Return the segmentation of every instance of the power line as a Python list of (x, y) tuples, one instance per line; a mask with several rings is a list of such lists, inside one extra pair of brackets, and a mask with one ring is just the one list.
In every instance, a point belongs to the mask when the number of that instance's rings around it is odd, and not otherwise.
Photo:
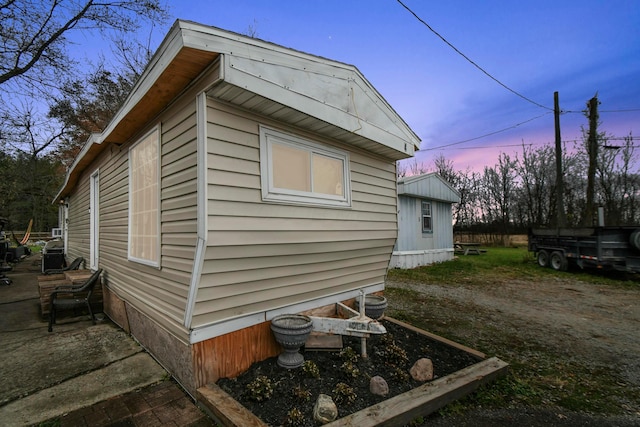
[[(555, 143), (550, 141), (542, 142), (537, 142), (515, 144), (493, 145), (487, 145), (471, 147), (457, 147), (452, 149), (457, 150), (478, 150), (498, 148), (507, 148), (529, 146), (527, 147), (546, 145), (551, 146)], [(563, 140), (562, 143), (573, 143), (582, 142), (581, 140), (576, 139), (572, 140)], [(624, 146), (601, 146), (607, 148), (619, 149), (624, 148)], [(640, 148), (640, 145), (629, 145), (628, 148)], [(431, 149), (420, 150), (423, 151), (428, 151), (438, 149), (438, 147)], [(633, 140), (640, 140), (640, 138), (633, 138)], [(623, 138), (617, 138), (618, 140)]]
[(432, 32), (455, 51), (487, 76), (506, 89), (517, 96), (541, 108), (553, 111), (553, 109), (536, 102), (512, 89), (500, 81), (485, 70), (463, 53), (436, 31), (426, 22), (421, 18), (412, 10), (400, 0), (396, 1), (401, 5)]
[(509, 130), (513, 129), (527, 123), (545, 116), (552, 112), (547, 112), (543, 114), (529, 119), (506, 128), (492, 132), (476, 137), (452, 143), (430, 148), (425, 149), (419, 151), (430, 151), (448, 147), (476, 140)]
[(600, 113), (618, 113), (631, 112), (635, 112), (640, 111), (640, 109), (620, 109), (616, 110), (599, 110)]

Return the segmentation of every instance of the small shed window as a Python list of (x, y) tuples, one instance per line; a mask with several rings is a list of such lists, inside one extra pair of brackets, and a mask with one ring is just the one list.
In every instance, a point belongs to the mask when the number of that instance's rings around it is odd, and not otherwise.
[(288, 203), (337, 206), (346, 207), (350, 206), (349, 159), (348, 153), (328, 146), (323, 145), (261, 126), (260, 132), (262, 200)]
[(159, 182), (159, 129), (156, 128), (135, 144), (129, 151), (129, 235), (128, 256), (130, 260), (153, 266), (159, 266)]
[(431, 203), (426, 201), (421, 201), (422, 231), (424, 233), (431, 233), (432, 231)]

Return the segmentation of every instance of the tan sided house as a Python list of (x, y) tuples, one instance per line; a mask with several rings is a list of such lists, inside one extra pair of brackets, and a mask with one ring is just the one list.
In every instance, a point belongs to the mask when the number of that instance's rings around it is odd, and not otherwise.
[(88, 258), (91, 269), (104, 268), (105, 313), (149, 350), (190, 393), (220, 377), (235, 376), (255, 362), (280, 352), (270, 332), (269, 322), (276, 314), (301, 312), (353, 298), (362, 290), (366, 293), (381, 291), (397, 233), (396, 161), (413, 155), (420, 140), (355, 67), (196, 23), (177, 20), (123, 106), (103, 132), (92, 136), (73, 164), (55, 201), (61, 205), (67, 256)]

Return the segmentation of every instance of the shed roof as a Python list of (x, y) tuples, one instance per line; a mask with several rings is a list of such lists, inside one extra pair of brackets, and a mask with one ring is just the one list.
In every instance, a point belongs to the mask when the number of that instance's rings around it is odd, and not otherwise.
[(192, 22), (177, 20), (163, 41), (122, 107), (103, 131), (89, 139), (68, 172), (66, 181), (55, 201), (63, 198), (74, 186), (80, 173), (111, 143), (122, 144), (139, 132), (195, 79), (206, 69), (214, 64), (220, 67), (220, 78), (209, 87), (208, 95), (261, 114), (267, 114), (289, 124), (315, 132), (394, 160), (411, 157), (420, 146), (420, 139), (375, 89), (354, 66), (312, 55), (253, 38)]
[(459, 203), (461, 199), (458, 191), (446, 180), (436, 173), (430, 173), (403, 178), (398, 181), (398, 195), (403, 195), (452, 203)]

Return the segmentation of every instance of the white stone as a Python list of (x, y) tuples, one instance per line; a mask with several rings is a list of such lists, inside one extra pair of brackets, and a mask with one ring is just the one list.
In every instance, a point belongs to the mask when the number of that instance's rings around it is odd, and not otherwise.
[(313, 414), (314, 420), (322, 424), (326, 424), (335, 420), (338, 415), (338, 411), (337, 407), (330, 396), (324, 394), (320, 394), (317, 399), (313, 409)]
[(375, 395), (386, 397), (389, 393), (389, 389), (388, 384), (384, 378), (380, 376), (373, 376), (370, 381), (370, 392)]
[(427, 358), (422, 358), (417, 361), (413, 365), (409, 372), (414, 380), (422, 382), (432, 380), (433, 378), (433, 365), (431, 360)]

